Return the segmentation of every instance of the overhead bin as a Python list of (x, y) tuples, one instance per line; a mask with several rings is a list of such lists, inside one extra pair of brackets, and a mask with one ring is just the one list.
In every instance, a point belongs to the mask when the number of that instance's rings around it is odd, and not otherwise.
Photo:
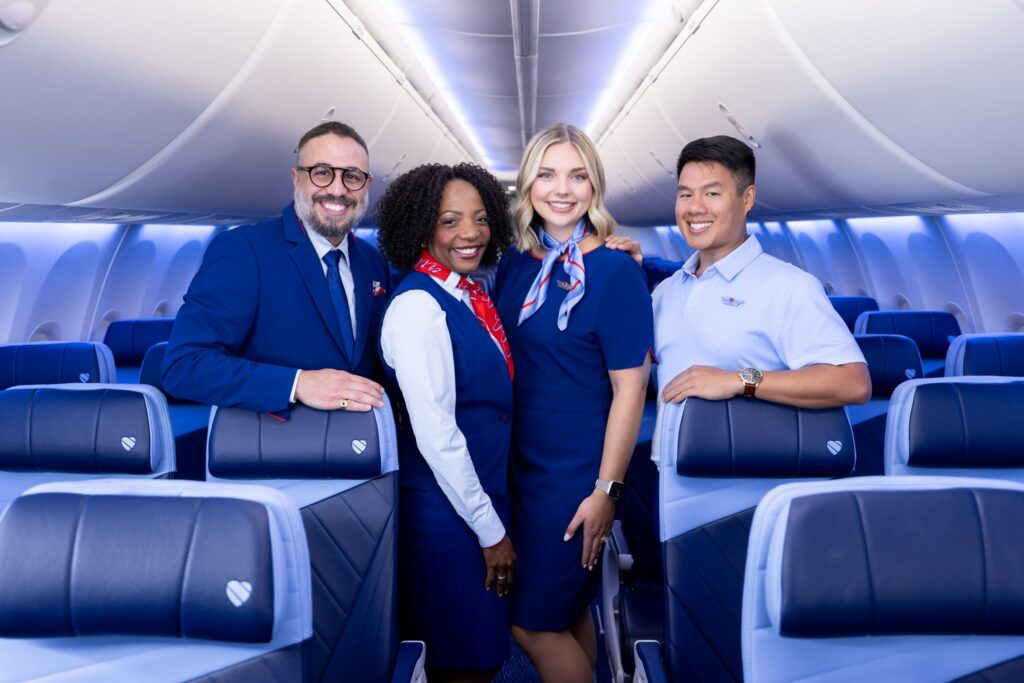
[(0, 129), (0, 145), (6, 151), (0, 161), (0, 202), (74, 206), (114, 210), (191, 213), (236, 218), (275, 215), (293, 194), (288, 174), (298, 137), (323, 119), (337, 119), (353, 125), (371, 145), (371, 171), (376, 178), (390, 176), (435, 154), (450, 159), (469, 159), (467, 154), (364, 31), (359, 36), (332, 5), (294, 0), (252, 0), (241, 13), (232, 5), (191, 1), (134, 7), (115, 0), (96, 0), (87, 8), (76, 3), (53, 5), (18, 40), (3, 48), (0, 81), (19, 102)]
[[(685, 141), (716, 134), (749, 135), (757, 145), (759, 198), (779, 214), (848, 206), (871, 206), (956, 199), (968, 201), (997, 194), (1021, 193), (1012, 180), (1024, 174), (1024, 139), (1019, 124), (1024, 98), (1015, 88), (994, 88), (993, 70), (1016, 72), (1024, 68), (1024, 45), (1017, 38), (1024, 28), (1024, 15), (1012, 3), (974, 3), (958, 12), (936, 12), (928, 2), (904, 3), (893, 19), (889, 3), (876, 2), (878, 12), (853, 2), (807, 4), (791, 0), (762, 0), (746, 3), (720, 2), (680, 36), (600, 139), (600, 152), (609, 155), (609, 174), (615, 176), (630, 168), (614, 158), (616, 143), (646, 175), (660, 180), (654, 158), (674, 158)], [(622, 202), (623, 187), (615, 187), (610, 203), (623, 222), (645, 222), (646, 216)], [(965, 20), (986, 38), (984, 47), (967, 51), (955, 49)], [(663, 202), (660, 181), (650, 181), (633, 196), (633, 205)], [(1006, 162), (994, 166), (991, 154), (979, 154), (979, 149), (990, 149)], [(957, 62), (956, 69), (935, 68), (935, 60)], [(674, 145), (676, 149), (661, 149), (655, 145)]]

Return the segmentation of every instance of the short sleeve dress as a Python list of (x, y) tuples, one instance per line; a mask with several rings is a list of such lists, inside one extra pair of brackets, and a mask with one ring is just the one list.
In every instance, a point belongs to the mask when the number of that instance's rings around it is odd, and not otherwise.
[(559, 331), (555, 320), (569, 284), (560, 262), (553, 268), (544, 305), (521, 325), (517, 325), (520, 309), (542, 262), (528, 252), (513, 252), (502, 261), (496, 278), (497, 306), (508, 336), (515, 361), (512, 468), (512, 518), (510, 536), (517, 554), (516, 580), (510, 593), (513, 623), (529, 629), (561, 631), (570, 627), (594, 598), (599, 586), (599, 568), (589, 571), (582, 566), (582, 529), (567, 543), (562, 538), (581, 501), (591, 494), (599, 471), (612, 392), (608, 371), (641, 366), (653, 340), (652, 306), (642, 269), (625, 253), (600, 246), (584, 254), (585, 294), (572, 310), (565, 331)]

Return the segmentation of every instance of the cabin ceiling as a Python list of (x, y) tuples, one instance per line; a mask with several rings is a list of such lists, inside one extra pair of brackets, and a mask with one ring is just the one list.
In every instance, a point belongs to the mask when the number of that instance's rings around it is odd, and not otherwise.
[(724, 133), (745, 137), (757, 147), (759, 200), (755, 212), (761, 219), (1024, 210), (1024, 90), (1016, 85), (1024, 68), (1024, 2), (1004, 0), (956, 0), (938, 12), (931, 1), (841, 0), (818, 4), (799, 0), (446, 0), (247, 0), (244, 13), (235, 4), (192, 0), (126, 3), (121, 0), (28, 0), (38, 9), (34, 21), (15, 27), (0, 25), (0, 221), (236, 223), (276, 214), (292, 195), (288, 174), (298, 137), (318, 121), (334, 118), (353, 124), (370, 143), (374, 199), (394, 176), (420, 163), (473, 160), (510, 179), (529, 135), (557, 120), (575, 123), (593, 134), (606, 165), (610, 208), (625, 225), (673, 223), (674, 159), (691, 138)]

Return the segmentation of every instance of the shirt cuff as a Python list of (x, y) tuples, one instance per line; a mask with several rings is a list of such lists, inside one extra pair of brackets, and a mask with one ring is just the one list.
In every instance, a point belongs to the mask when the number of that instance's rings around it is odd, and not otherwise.
[(482, 519), (476, 521), (472, 526), (472, 528), (477, 537), (481, 548), (487, 548), (493, 546), (502, 540), (506, 533), (505, 528), (493, 507), (488, 505), (489, 509)]
[(290, 404), (294, 404), (296, 401), (296, 394), (299, 377), (302, 371), (303, 370), (297, 370), (294, 378), (293, 383), (290, 394), (289, 401)]

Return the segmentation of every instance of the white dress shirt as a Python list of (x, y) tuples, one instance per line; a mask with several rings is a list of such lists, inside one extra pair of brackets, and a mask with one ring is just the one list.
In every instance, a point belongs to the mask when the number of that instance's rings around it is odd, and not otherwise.
[(765, 253), (755, 236), (750, 236), (740, 246), (696, 277), (695, 271), (699, 263), (699, 252), (693, 254), (678, 271), (658, 285), (653, 293), (655, 352), (657, 360), (659, 419), (652, 448), (652, 458), (658, 460), (657, 435), (660, 426), (661, 392), (674, 377), (695, 364), (737, 371), (748, 366), (763, 371), (793, 370), (816, 364), (839, 365), (866, 361), (850, 332), (829, 301), (821, 283), (807, 272)]
[[(324, 236), (309, 228), (304, 229), (315, 250), (325, 277), (327, 276), (327, 265), (323, 259), (328, 252), (334, 249), (339, 249), (344, 257), (338, 260), (338, 267), (343, 290), (345, 292), (348, 303), (352, 327), (353, 339), (356, 339), (356, 307), (354, 287), (354, 280), (350, 263), (348, 239), (347, 235), (336, 248)], [(298, 370), (295, 375), (289, 401), (294, 404), (298, 380), (302, 370)]]
[[(419, 449), (449, 502), (478, 538), (481, 547), (492, 547), (505, 536), (505, 529), (488, 496), (483, 490), (469, 454), (466, 441), (456, 422), (456, 380), (451, 339), (446, 322), (446, 314), (431, 295), (421, 290), (411, 290), (398, 295), (389, 305), (382, 324), (381, 341), (384, 362), (395, 370)], [(457, 289), (461, 276), (453, 272), (446, 280), (435, 279), (449, 295), (460, 300), (472, 310), (469, 292)]]

